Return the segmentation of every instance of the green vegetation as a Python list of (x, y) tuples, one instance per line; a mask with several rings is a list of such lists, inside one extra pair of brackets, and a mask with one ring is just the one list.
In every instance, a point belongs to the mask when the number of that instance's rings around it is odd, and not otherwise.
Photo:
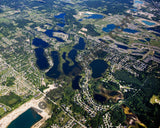
[(43, 85), (39, 87), (39, 90), (43, 92), (43, 90), (47, 89), (49, 87), (45, 86), (43, 86)]
[(150, 103), (153, 104), (159, 103), (160, 101), (160, 94), (159, 96), (153, 95), (151, 99), (150, 98)]
[(51, 125), (56, 124), (61, 127), (63, 126), (69, 121), (70, 117), (68, 115), (67, 117), (67, 113), (66, 115), (58, 106), (52, 104), (52, 109), (51, 107), (52, 113), (51, 119), (50, 117), (41, 128), (50, 128)]
[(51, 91), (47, 93), (47, 96), (54, 100), (55, 101), (57, 101), (61, 99), (64, 92), (63, 88), (61, 87), (59, 87), (59, 88), (51, 90)]
[(15, 31), (16, 29), (16, 27), (11, 23), (7, 23), (7, 20), (4, 24), (3, 22), (1, 23), (0, 21), (1, 34), (2, 34), (6, 37), (11, 34), (11, 31)]
[(0, 107), (0, 118), (5, 112), (3, 107), (2, 107)]
[(3, 11), (4, 10), (0, 9), (0, 13), (3, 13)]
[[(140, 18), (146, 18), (146, 16), (142, 16), (138, 12), (138, 16), (127, 14), (127, 10), (133, 9), (133, 0), (81, 0), (47, 0), (43, 1), (27, 0), (1, 0), (0, 11), (0, 54), (6, 63), (6, 66), (2, 67), (0, 73), (2, 88), (0, 92), (3, 96), (0, 96), (0, 103), (4, 104), (7, 108), (7, 112), (4, 111), (3, 107), (0, 107), (0, 117), (3, 116), (19, 106), (31, 98), (31, 90), (25, 90), (28, 83), (34, 86), (41, 91), (47, 88), (49, 84), (53, 84), (53, 79), (46, 77), (45, 79), (45, 71), (39, 71), (35, 66), (36, 59), (33, 54), (34, 46), (32, 46), (32, 38), (37, 37), (42, 38), (50, 44), (50, 48), (45, 50), (48, 56), (52, 50), (58, 50), (60, 58), (60, 63), (58, 68), (61, 72), (60, 78), (54, 79), (54, 84), (60, 87), (50, 91), (47, 95), (50, 99), (56, 102), (57, 106), (50, 103), (52, 117), (46, 121), (44, 128), (48, 128), (55, 123), (59, 125), (59, 127), (63, 127), (71, 119), (61, 110), (69, 107), (70, 113), (76, 120), (84, 122), (87, 127), (97, 128), (103, 125), (103, 112), (97, 112), (95, 105), (90, 98), (90, 96), (88, 101), (88, 91), (92, 99), (94, 98), (98, 101), (99, 105), (118, 106), (113, 111), (109, 111), (113, 125), (116, 126), (126, 121), (126, 118), (119, 105), (123, 103), (138, 117), (141, 122), (145, 124), (150, 128), (155, 128), (160, 126), (160, 105), (158, 105), (158, 101), (160, 94), (160, 66), (154, 67), (160, 64), (149, 64), (144, 62), (146, 65), (146, 72), (138, 71), (132, 67), (136, 62), (138, 60), (143, 60), (142, 56), (130, 55), (130, 53), (139, 52), (138, 50), (147, 49), (150, 56), (154, 54), (154, 47), (149, 48), (148, 44), (155, 46), (160, 46), (158, 34), (160, 27), (150, 27), (151, 31), (148, 32), (147, 27), (139, 22)], [(67, 76), (63, 72), (63, 65), (65, 61), (62, 56), (65, 51), (66, 53), (66, 59), (70, 62), (69, 66), (73, 66), (74, 62), (67, 56), (75, 44), (78, 40), (80, 36), (85, 37), (77, 32), (83, 31), (82, 26), (88, 30), (83, 32), (87, 34), (85, 39), (86, 45), (85, 50), (77, 50), (78, 55), (76, 58), (77, 65)], [(89, 63), (98, 58), (108, 60), (108, 65), (112, 68), (108, 68), (101, 78), (95, 79), (91, 78)], [(51, 30), (59, 32), (64, 32), (70, 36), (66, 42), (60, 42), (47, 36), (43, 30)], [(88, 86), (81, 86), (81, 89), (73, 90), (72, 85), (72, 81), (75, 76), (80, 74), (83, 76), (80, 82), (82, 84), (87, 83)], [(91, 12), (95, 14), (100, 14), (105, 17), (101, 19), (86, 19), (85, 14)], [(84, 103), (89, 106), (88, 110), (81, 107), (74, 100), (75, 94), (80, 94), (82, 100), (78, 101), (81, 105)], [(121, 51), (113, 45), (118, 43), (122, 43), (129, 44), (126, 52)], [(109, 24), (115, 24), (116, 28), (109, 33), (103, 32), (102, 28)], [(136, 29), (140, 32), (136, 35), (122, 32), (124, 28)], [(90, 118), (89, 111), (90, 108), (98, 113), (94, 118)], [(133, 45), (133, 43), (143, 43), (139, 39), (145, 40), (146, 47)], [(21, 87), (20, 83), (23, 82), (23, 79), (16, 80), (21, 74), (27, 81), (24, 80), (26, 85)], [(115, 70), (119, 68), (123, 67), (137, 74), (136, 77), (124, 69), (115, 71)], [(56, 15), (62, 14), (60, 13), (65, 13), (64, 20), (53, 17)], [(12, 72), (12, 66), (16, 72), (14, 72), (15, 78), (10, 76), (10, 72)], [(38, 95), (38, 91), (34, 93), (35, 98), (41, 98), (42, 94)], [(41, 86), (41, 78), (43, 78), (47, 86)], [(148, 10), (144, 5), (141, 11), (148, 12)], [(60, 27), (57, 23), (65, 23), (65, 27)], [(23, 95), (23, 97), (18, 96), (19, 94), (23, 94), (28, 91), (28, 94)], [(156, 20), (160, 18), (155, 15), (152, 19)], [(41, 27), (42, 31), (38, 31), (35, 27)], [(106, 102), (100, 103), (104, 96)], [(125, 62), (126, 55), (130, 60)], [(5, 92), (10, 92), (9, 94), (4, 96)], [(96, 99), (95, 93), (100, 97)], [(156, 36), (152, 31), (157, 31)], [(74, 125), (74, 127), (82, 127), (78, 125)], [(14, 93), (9, 91), (13, 89)], [(150, 40), (147, 41), (146, 36)], [(123, 63), (119, 63), (122, 59)], [(85, 76), (89, 74), (87, 79)], [(82, 19), (82, 21), (77, 20)]]
[(29, 24), (27, 23), (31, 23), (31, 21), (24, 19), (19, 19), (15, 21), (17, 23), (17, 27), (22, 28), (23, 28)]
[(100, 113), (98, 114), (94, 117), (89, 120), (87, 120), (86, 125), (87, 126), (91, 126), (93, 128), (97, 128), (102, 125), (103, 125), (103, 115), (104, 114)]
[[(124, 1), (120, 0), (122, 1), (112, 0), (103, 1), (95, 0), (89, 0), (84, 2), (88, 7), (96, 9), (101, 9), (98, 11), (101, 11), (105, 14), (112, 13), (112, 15), (117, 14), (122, 14), (126, 13), (125, 10), (132, 7), (132, 0)], [(102, 9), (103, 9), (105, 8), (107, 9), (103, 11)], [(125, 2), (125, 7), (124, 5)]]
[[(149, 75), (147, 79), (144, 84), (144, 85), (138, 93), (133, 97), (133, 94), (136, 93), (132, 91), (125, 93), (125, 98), (129, 98), (127, 99), (127, 103), (129, 106), (134, 112), (138, 117), (141, 122), (142, 122), (148, 127), (156, 128), (159, 127), (160, 113), (160, 105), (156, 104), (152, 105), (151, 103), (150, 105), (150, 98), (151, 98), (153, 94), (157, 95), (159, 94), (160, 86), (160, 80), (152, 76), (153, 74), (150, 77)], [(149, 122), (153, 121), (152, 122), (152, 123)]]
[(84, 27), (87, 29), (87, 34), (93, 36), (100, 36), (100, 34), (96, 31), (94, 30), (96, 29), (94, 25), (90, 24), (88, 24)]
[(10, 87), (11, 86), (15, 84), (14, 81), (15, 81), (15, 77), (7, 77), (7, 80), (2, 83), (2, 85)]
[(2, 103), (10, 107), (16, 106), (15, 105), (20, 103), (21, 102), (21, 98), (19, 96), (12, 92), (10, 92), (9, 95), (1, 96), (0, 99), (0, 103)]
[(118, 84), (115, 83), (111, 81), (108, 82), (103, 84), (103, 86), (109, 90), (114, 90), (115, 91), (120, 89)]
[(50, 128), (50, 126), (54, 124), (55, 123), (57, 123), (55, 121), (57, 117), (60, 113), (61, 111), (58, 107), (58, 106), (52, 104), (52, 109), (51, 107), (52, 111), (52, 115), (51, 118), (48, 119), (42, 127), (43, 128)]
[(131, 74), (125, 70), (118, 70), (112, 75), (114, 75), (116, 79), (120, 80), (122, 84), (128, 84), (139, 85), (140, 86), (142, 84), (140, 80), (139, 79), (135, 77)]
[(94, 53), (96, 57), (97, 56), (99, 58), (105, 58), (106, 57), (108, 53), (107, 52), (102, 50), (99, 50)]
[(69, 28), (73, 28), (73, 25), (77, 25), (76, 26), (78, 30), (81, 29), (82, 26), (81, 23), (76, 20), (75, 17), (72, 16), (77, 13), (74, 12), (76, 11), (72, 9), (70, 10), (68, 10), (64, 13), (66, 13), (65, 20), (66, 24), (70, 26)]
[(121, 108), (117, 108), (115, 109), (111, 111), (110, 110), (111, 120), (113, 124), (113, 126), (118, 126), (120, 124), (124, 124), (124, 123), (126, 119), (126, 117), (122, 109)]
[(61, 104), (71, 105), (71, 104), (73, 101), (74, 96), (75, 92), (75, 90), (73, 90), (72, 86), (68, 86), (63, 89), (64, 91), (63, 98), (62, 96)]

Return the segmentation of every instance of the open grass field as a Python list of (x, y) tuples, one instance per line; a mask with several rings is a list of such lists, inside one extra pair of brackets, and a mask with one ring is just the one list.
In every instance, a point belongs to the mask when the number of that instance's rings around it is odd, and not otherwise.
[(4, 114), (5, 112), (3, 108), (1, 106), (0, 108), (0, 116)]
[(11, 91), (9, 95), (1, 96), (0, 99), (0, 103), (2, 103), (10, 107), (12, 107), (17, 104), (21, 102), (21, 98), (17, 95), (12, 92)]

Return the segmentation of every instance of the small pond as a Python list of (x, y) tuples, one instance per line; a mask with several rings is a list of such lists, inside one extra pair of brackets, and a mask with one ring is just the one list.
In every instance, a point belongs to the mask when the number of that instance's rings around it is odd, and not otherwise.
[(143, 24), (144, 22), (145, 24), (150, 26), (155, 25), (155, 23), (143, 20), (142, 19)]
[(35, 51), (35, 55), (37, 60), (36, 63), (36, 64), (40, 70), (44, 70), (49, 68), (49, 64), (44, 52), (44, 49), (42, 48), (37, 48), (33, 51)]
[(90, 65), (92, 69), (92, 76), (93, 78), (97, 78), (102, 76), (102, 72), (103, 74), (108, 67), (108, 63), (107, 65), (106, 61), (99, 59), (95, 60), (94, 61), (90, 63)]
[(117, 26), (113, 24), (109, 24), (101, 30), (104, 30), (102, 31), (109, 32), (115, 29), (116, 27)]
[(9, 128), (31, 128), (31, 126), (35, 124), (37, 122), (43, 118), (32, 108), (31, 108), (26, 111), (13, 121), (11, 123), (8, 127)]

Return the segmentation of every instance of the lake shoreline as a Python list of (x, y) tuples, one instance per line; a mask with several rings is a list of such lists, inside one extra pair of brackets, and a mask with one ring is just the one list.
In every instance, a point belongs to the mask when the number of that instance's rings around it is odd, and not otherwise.
[[(41, 109), (38, 107), (38, 103), (41, 101), (43, 101), (44, 97), (41, 97), (41, 98), (37, 100), (33, 98), (19, 107), (14, 110), (5, 116), (0, 120), (0, 128), (7, 128), (10, 124), (10, 123), (20, 116), (20, 115), (26, 111), (30, 108), (34, 108)], [(40, 111), (44, 111), (42, 113), (38, 113), (41, 117), (42, 115), (42, 119), (36, 123), (36, 124), (42, 120), (43, 120), (44, 123), (49, 117), (50, 119), (50, 115), (43, 110)], [(33, 127), (35, 124), (32, 126)], [(41, 124), (42, 126), (42, 123)]]

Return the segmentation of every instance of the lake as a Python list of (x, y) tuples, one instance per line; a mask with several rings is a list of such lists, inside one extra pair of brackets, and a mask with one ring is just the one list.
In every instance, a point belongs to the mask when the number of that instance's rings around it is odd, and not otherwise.
[(79, 82), (82, 77), (83, 76), (78, 76), (80, 75), (76, 76), (75, 77), (72, 81), (72, 87), (74, 90), (79, 89), (80, 89)]
[(9, 128), (31, 128), (31, 126), (35, 124), (37, 122), (43, 118), (32, 108), (29, 109), (23, 113), (13, 121), (11, 123), (8, 127)]
[(160, 53), (159, 53), (156, 51), (155, 50), (154, 57), (155, 57), (160, 59)]
[(135, 3), (138, 4), (143, 4), (143, 1), (135, 0)]
[(160, 33), (160, 26), (157, 26), (153, 27), (147, 28), (147, 30), (151, 30), (155, 32)]
[(42, 48), (37, 48), (33, 51), (35, 51), (35, 55), (37, 60), (36, 63), (36, 64), (40, 70), (44, 70), (49, 68), (49, 64), (44, 52), (44, 49)]
[(128, 48), (128, 47), (124, 45), (116, 44), (118, 48), (121, 48), (127, 50)]
[(144, 22), (145, 24), (150, 26), (155, 25), (155, 23), (143, 20), (142, 19), (143, 24)]
[(63, 71), (65, 75), (69, 75), (69, 74), (72, 70), (74, 67), (75, 66), (69, 66), (70, 63), (67, 59), (65, 63), (63, 63), (63, 68), (62, 66), (63, 70)]
[(108, 67), (108, 63), (107, 65), (106, 61), (99, 59), (95, 60), (94, 61), (90, 63), (90, 67), (92, 68), (92, 76), (93, 78), (97, 78), (102, 76), (102, 72), (103, 74)]
[(139, 39), (138, 40), (144, 43), (147, 41), (140, 39)]
[(65, 60), (66, 60), (66, 52), (63, 52), (62, 58)]
[(78, 45), (77, 43), (73, 48), (77, 49), (78, 50), (84, 50), (85, 48), (85, 44), (86, 44), (83, 38), (80, 37)]
[(65, 26), (65, 16), (66, 14), (65, 13), (61, 13), (61, 14), (54, 16), (55, 18), (60, 19), (60, 23), (57, 24), (58, 26), (63, 27)]
[(127, 28), (123, 29), (124, 32), (133, 33), (134, 34), (138, 32), (139, 32), (139, 31), (132, 29)]
[(74, 63), (75, 65), (76, 61), (75, 61), (77, 54), (77, 50), (73, 49), (68, 53), (68, 58), (70, 58)]
[(58, 41), (61, 42), (65, 42), (62, 38), (54, 36), (53, 35), (54, 31), (55, 32), (65, 33), (61, 31), (55, 31), (51, 29), (52, 30), (46, 30), (44, 33), (49, 37), (54, 38)]
[(63, 39), (55, 36), (52, 37), (54, 38), (58, 41), (61, 42), (65, 42)]
[(77, 20), (80, 22), (84, 20), (82, 19)]
[(104, 30), (102, 31), (109, 32), (115, 29), (117, 27), (113, 24), (109, 24), (101, 30)]
[(46, 30), (44, 33), (49, 37), (53, 37), (53, 34), (54, 30)]
[(149, 42), (151, 39), (149, 38), (145, 38), (145, 40)]
[(53, 16), (56, 18), (59, 19), (65, 19), (65, 15), (67, 14), (63, 13), (62, 13), (58, 15)]
[(94, 99), (99, 102), (103, 104), (106, 100), (107, 99), (103, 96), (99, 94), (94, 94)]
[(66, 53), (63, 54), (63, 59), (67, 62), (63, 63), (63, 73), (64, 71), (65, 75), (69, 75), (69, 74), (73, 69), (76, 65), (76, 63), (75, 59), (77, 55), (77, 51), (74, 49), (72, 49), (68, 54), (68, 58), (69, 58), (73, 61), (74, 65), (70, 66), (69, 64), (71, 63), (67, 60), (66, 59)]
[(137, 12), (139, 11), (135, 8), (131, 9), (129, 9), (133, 12)]
[(49, 46), (49, 44), (41, 39), (37, 38), (34, 38), (32, 44), (37, 47), (44, 48), (50, 47)]
[(64, 61), (65, 59), (65, 63), (63, 63), (63, 68), (62, 66), (64, 74), (67, 75), (71, 75), (76, 76), (81, 72), (82, 68), (78, 63), (77, 61), (76, 63), (76, 59), (75, 61), (77, 54), (77, 50), (73, 49), (68, 53), (68, 58), (72, 60), (74, 64), (70, 66), (70, 62), (66, 59), (66, 54), (64, 51), (63, 56)]
[(88, 19), (100, 19), (104, 18), (104, 16), (99, 14), (87, 14), (90, 16), (84, 18)]
[(160, 36), (160, 34), (156, 33), (152, 33), (155, 34), (153, 35)]
[(46, 73), (46, 77), (47, 76), (51, 78), (59, 78), (60, 74), (60, 71), (58, 70), (59, 62), (59, 53), (56, 51), (52, 51), (51, 54), (52, 60), (54, 64), (52, 68)]
[(65, 23), (58, 23), (57, 25), (61, 27), (64, 27), (65, 25)]

